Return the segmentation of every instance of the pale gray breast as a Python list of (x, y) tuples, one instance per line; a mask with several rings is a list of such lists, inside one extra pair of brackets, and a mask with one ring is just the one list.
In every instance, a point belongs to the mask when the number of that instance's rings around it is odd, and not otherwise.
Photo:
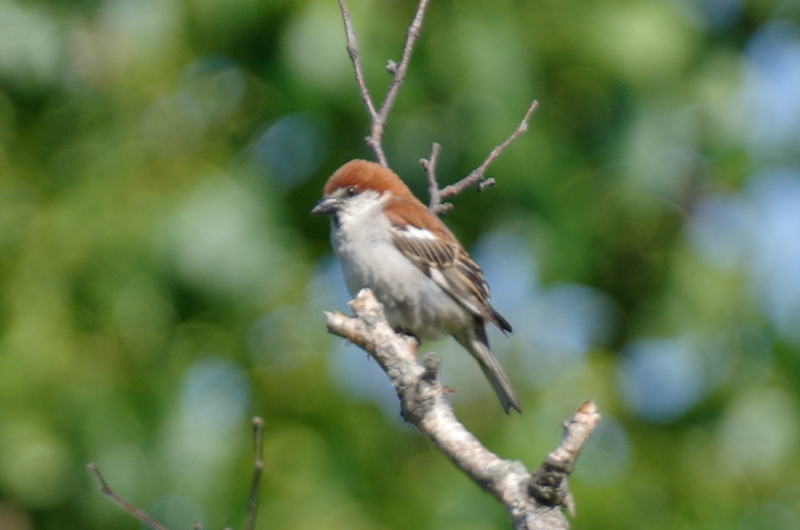
[(354, 297), (361, 288), (369, 287), (384, 306), (389, 323), (395, 328), (408, 331), (420, 338), (433, 338), (443, 331), (450, 333), (467, 325), (469, 317), (454, 299), (446, 293), (414, 263), (398, 250), (386, 236), (388, 232), (388, 222), (386, 218), (377, 217), (373, 222), (366, 222), (362, 219), (351, 218), (343, 221), (331, 233), (333, 246), (342, 265), (349, 291)]

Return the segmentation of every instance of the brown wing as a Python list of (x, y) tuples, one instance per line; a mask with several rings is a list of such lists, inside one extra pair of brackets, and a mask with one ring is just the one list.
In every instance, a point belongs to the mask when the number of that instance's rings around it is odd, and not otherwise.
[(411, 195), (391, 197), (391, 208), (387, 208), (386, 212), (393, 225), (393, 240), (398, 249), (432, 279), (446, 292), (476, 317), (492, 323), (502, 330), (511, 331), (511, 325), (489, 304), (490, 292), (481, 269), (469, 256), (454, 236), (439, 218), (429, 212), (425, 205)]
[(458, 245), (445, 243), (440, 239), (436, 238), (432, 232), (426, 229), (406, 228), (395, 228), (393, 232), (393, 240), (398, 249), (418, 266), (427, 274), (430, 275), (430, 268), (447, 269), (455, 266), (459, 249)]
[(475, 316), (492, 323), (502, 330), (511, 331), (511, 325), (489, 304), (490, 292), (481, 269), (467, 254), (455, 240), (449, 242), (434, 235), (430, 230), (408, 227), (394, 229), (393, 240), (397, 248), (448, 294)]

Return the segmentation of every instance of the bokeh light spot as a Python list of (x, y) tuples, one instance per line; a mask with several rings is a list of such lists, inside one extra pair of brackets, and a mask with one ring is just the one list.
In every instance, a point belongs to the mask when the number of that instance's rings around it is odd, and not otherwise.
[(762, 480), (780, 472), (788, 456), (794, 453), (798, 439), (798, 414), (797, 405), (791, 397), (781, 390), (770, 388), (758, 388), (741, 395), (731, 403), (725, 417), (719, 427), (718, 435), (720, 468), (732, 475), (744, 473), (752, 480)]
[(72, 464), (72, 456), (66, 443), (43, 424), (30, 420), (14, 420), (0, 423), (0, 486), (12, 496), (27, 505), (42, 508), (57, 506), (69, 495), (68, 484), (68, 472)]
[(254, 160), (266, 170), (267, 174), (285, 186), (290, 188), (303, 183), (316, 171), (327, 155), (329, 144), (327, 124), (319, 117), (309, 113), (298, 113), (283, 117), (260, 135), (249, 148)]
[(705, 383), (700, 358), (686, 340), (672, 339), (651, 339), (639, 339), (627, 347), (624, 353), (625, 357), (620, 367), (619, 378), (622, 393), (628, 408), (644, 420), (660, 423), (675, 420), (687, 412), (705, 393)]
[(787, 20), (773, 20), (766, 23), (753, 34), (746, 48), (749, 64), (743, 81), (742, 104), (749, 112), (750, 121), (747, 128), (750, 138), (751, 154), (757, 158), (781, 157), (787, 154), (796, 153), (800, 140), (800, 28), (794, 23)]
[(241, 368), (230, 361), (218, 358), (206, 358), (196, 362), (187, 373), (181, 399), (183, 414), (201, 430), (216, 431), (227, 431), (237, 426), (243, 421), (245, 412), (249, 405), (249, 383)]
[(331, 89), (348, 86), (352, 81), (352, 68), (346, 53), (342, 53), (346, 43), (341, 24), (341, 15), (335, 3), (316, 0), (307, 4), (290, 24), (284, 36), (285, 61), (290, 67), (307, 81), (323, 89)]
[(48, 84), (55, 81), (59, 73), (59, 69), (65, 57), (64, 53), (63, 32), (54, 19), (50, 17), (41, 5), (37, 6), (16, 2), (0, 1), (0, 76), (8, 78), (24, 84)]

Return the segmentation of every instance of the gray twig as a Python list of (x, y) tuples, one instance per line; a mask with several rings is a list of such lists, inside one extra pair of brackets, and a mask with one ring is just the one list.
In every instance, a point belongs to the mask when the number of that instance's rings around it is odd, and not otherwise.
[(254, 450), (255, 456), (254, 467), (254, 471), (248, 505), (247, 519), (245, 526), (245, 530), (254, 530), (259, 501), (259, 495), (261, 480), (265, 466), (263, 458), (263, 432), (264, 420), (257, 416), (253, 418), (254, 438)]
[(133, 505), (117, 494), (108, 484), (101, 472), (98, 466), (94, 463), (89, 463), (86, 468), (96, 477), (100, 484), (102, 493), (109, 497), (110, 499), (129, 513), (134, 517), (144, 524), (155, 530), (168, 530), (165, 526), (160, 523), (147, 513)]
[[(448, 212), (452, 206), (442, 202), (443, 198), (455, 196), (469, 186), (475, 185), (479, 192), (495, 183), (494, 178), (486, 178), (485, 174), (490, 164), (496, 160), (510, 144), (527, 131), (530, 118), (538, 106), (538, 101), (534, 100), (530, 105), (520, 124), (506, 140), (494, 148), (480, 166), (473, 170), (469, 175), (457, 182), (440, 189), (435, 176), (428, 169), (431, 165), (431, 160), (420, 160), (428, 175), (430, 200), (429, 209), (438, 215)], [(435, 143), (436, 153), (438, 156), (438, 147)], [(430, 157), (434, 158), (434, 148)]]
[(375, 106), (366, 83), (355, 33), (353, 28), (351, 14), (346, 5), (344, 0), (338, 0), (344, 23), (347, 41), (347, 50), (354, 67), (356, 80), (361, 98), (367, 108), (371, 122), (371, 134), (365, 138), (365, 142), (371, 148), (380, 164), (385, 167), (389, 167), (382, 143), (385, 126), (392, 107), (404, 82), (414, 46), (419, 37), (429, 0), (420, 0), (415, 16), (408, 28), (400, 63), (391, 60), (387, 62), (387, 71), (393, 75), (393, 79), (379, 110)]
[(431, 154), (428, 159), (420, 159), (420, 163), (425, 171), (428, 179), (428, 186), (430, 202), (429, 207), (430, 210), (440, 215), (452, 208), (452, 204), (443, 205), (441, 202), (441, 195), (439, 191), (439, 187), (435, 171), (435, 168), (441, 148), (440, 144), (434, 142), (432, 145)]

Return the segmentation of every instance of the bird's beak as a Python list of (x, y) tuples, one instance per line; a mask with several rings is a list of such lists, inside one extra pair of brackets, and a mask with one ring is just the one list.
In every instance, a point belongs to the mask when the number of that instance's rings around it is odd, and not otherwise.
[(323, 197), (316, 205), (311, 211), (312, 214), (319, 215), (331, 215), (335, 213), (338, 209), (340, 205), (339, 199), (332, 197)]

